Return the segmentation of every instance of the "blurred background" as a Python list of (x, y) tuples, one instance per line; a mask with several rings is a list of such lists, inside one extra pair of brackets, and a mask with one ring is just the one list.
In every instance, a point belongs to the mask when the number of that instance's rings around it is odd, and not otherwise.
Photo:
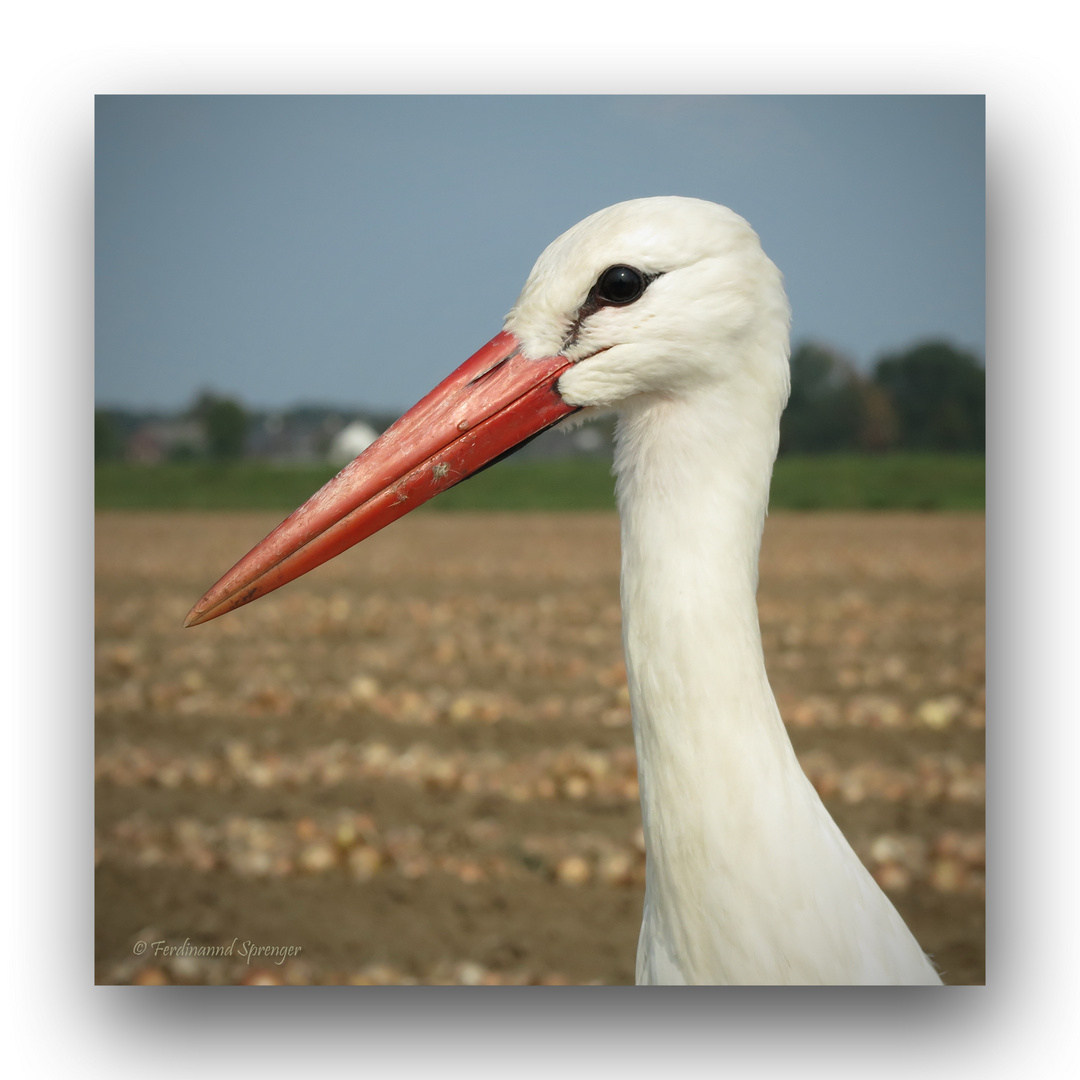
[[(549, 434), (350, 553), (238, 615), (190, 632), (176, 629), (191, 603), (240, 555), (500, 327), (538, 253), (557, 235), (594, 210), (627, 198), (673, 193), (724, 202), (749, 220), (783, 273), (793, 308), (792, 396), (783, 423), (763, 553), (760, 604), (769, 671), (802, 763), (849, 837), (952, 982), (983, 981), (984, 100), (980, 97), (159, 97), (99, 97), (96, 132), (96, 493), (98, 512), (98, 981), (631, 982), (643, 876), (634, 758), (619, 638), (617, 526), (610, 473), (612, 423)], [(209, 950), (236, 939), (303, 948), (281, 966), (206, 955), (135, 956), (138, 939)]]

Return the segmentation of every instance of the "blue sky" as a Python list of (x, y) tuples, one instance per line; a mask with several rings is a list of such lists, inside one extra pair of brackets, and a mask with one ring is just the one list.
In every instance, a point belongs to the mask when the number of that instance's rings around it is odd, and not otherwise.
[(560, 232), (604, 205), (645, 195), (682, 194), (725, 203), (749, 220), (784, 275), (793, 308), (793, 341), (825, 341), (865, 368), (880, 355), (933, 336), (984, 352), (984, 100), (977, 96), (637, 97), (529, 96), (99, 96), (96, 121), (96, 398), (101, 405), (180, 409), (203, 387), (238, 397), (253, 407), (275, 408), (301, 402), (404, 409), (497, 331), (539, 251)]

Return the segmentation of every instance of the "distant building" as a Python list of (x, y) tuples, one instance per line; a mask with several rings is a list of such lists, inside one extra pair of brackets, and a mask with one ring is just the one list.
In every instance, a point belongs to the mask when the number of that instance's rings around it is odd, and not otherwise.
[(279, 464), (311, 464), (323, 461), (329, 438), (328, 428), (336, 418), (311, 409), (303, 409), (257, 416), (248, 435), (246, 453), (247, 457)]
[(610, 458), (612, 453), (612, 437), (613, 425), (610, 420), (602, 419), (570, 431), (557, 427), (544, 432), (516, 452), (519, 460), (560, 459), (585, 457), (598, 458)]
[[(325, 407), (318, 405), (299, 405), (276, 412), (250, 412), (243, 456), (247, 459), (282, 465), (312, 465), (328, 463), (341, 467), (363, 452), (398, 417), (395, 413)], [(189, 414), (165, 415), (158, 413), (101, 408), (98, 412), (107, 415), (128, 461), (149, 465), (172, 461), (208, 458), (209, 448), (203, 424)], [(559, 429), (548, 430), (522, 448), (517, 456), (517, 461), (582, 457), (611, 458), (613, 421), (603, 418), (569, 432)]]
[(343, 466), (355, 458), (378, 438), (378, 434), (373, 427), (361, 420), (354, 420), (336, 433), (331, 441), (326, 458), (333, 464)]
[(151, 419), (141, 424), (127, 441), (126, 456), (128, 460), (140, 464), (155, 464), (180, 458), (201, 456), (206, 450), (206, 437), (199, 421), (183, 419)]
[(583, 454), (592, 455), (602, 453), (606, 447), (605, 435), (594, 426), (587, 425), (574, 432), (571, 437), (576, 451)]

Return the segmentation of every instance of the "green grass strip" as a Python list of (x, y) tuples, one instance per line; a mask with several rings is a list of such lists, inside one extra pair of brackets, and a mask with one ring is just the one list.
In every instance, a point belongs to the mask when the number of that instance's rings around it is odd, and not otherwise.
[[(855, 455), (795, 456), (780, 459), (775, 467), (770, 504), (772, 509), (828, 510), (851, 509), (983, 510), (985, 503), (985, 462), (982, 457), (930, 454), (896, 454), (873, 457)], [(96, 506), (100, 509), (155, 510), (292, 510), (335, 474), (331, 466), (278, 466), (255, 462), (219, 463), (187, 462), (148, 466), (104, 462), (96, 467)], [(516, 462), (511, 459), (487, 470), (426, 504), (434, 511), (470, 510), (533, 511), (614, 510), (613, 482), (608, 461), (579, 459)]]

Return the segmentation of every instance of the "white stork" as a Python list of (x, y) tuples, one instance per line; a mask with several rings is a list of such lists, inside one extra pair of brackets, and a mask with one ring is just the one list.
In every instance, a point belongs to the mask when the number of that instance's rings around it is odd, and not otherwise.
[(895, 909), (858, 859), (799, 767), (766, 676), (755, 597), (759, 550), (781, 415), (789, 391), (789, 309), (780, 274), (745, 221), (727, 208), (694, 198), (662, 197), (625, 202), (595, 213), (555, 240), (540, 256), (502, 330), (226, 574), (193, 609), (185, 625), (201, 623), (263, 595), (335, 555), (578, 410), (618, 412), (614, 471), (621, 520), (623, 636), (638, 762), (648, 876), (636, 966), (638, 984), (940, 984), (939, 977)]

